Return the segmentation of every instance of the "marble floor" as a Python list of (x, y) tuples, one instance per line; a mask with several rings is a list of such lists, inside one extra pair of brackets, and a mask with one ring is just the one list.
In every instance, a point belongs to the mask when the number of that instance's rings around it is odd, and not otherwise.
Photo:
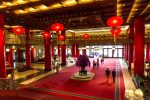
[(121, 59), (119, 60), (122, 67), (123, 76), (125, 85), (125, 89), (129, 89), (136, 90), (136, 88), (132, 80), (132, 78), (129, 73), (128, 70), (128, 66), (123, 59)]
[[(18, 83), (23, 84), (25, 85), (38, 80), (51, 74), (57, 73), (56, 72), (56, 70), (52, 64), (52, 71), (48, 72), (44, 72), (44, 63), (32, 63), (31, 65), (32, 69), (26, 71), (20, 72), (18, 72), (16, 68), (14, 71), (14, 81), (15, 79)], [(66, 61), (67, 63), (65, 67), (68, 67), (74, 64), (75, 64), (75, 60), (73, 59), (68, 60)], [(14, 65), (19, 66), (20, 66), (24, 64), (25, 63), (17, 63)], [(61, 69), (65, 68), (60, 66), (59, 70), (63, 70)]]

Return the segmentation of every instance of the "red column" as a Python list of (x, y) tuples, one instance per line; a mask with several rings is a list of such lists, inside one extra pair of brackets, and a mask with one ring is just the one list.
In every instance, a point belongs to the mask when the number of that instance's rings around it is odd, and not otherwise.
[[(61, 46), (61, 54), (62, 62), (62, 66), (65, 65), (66, 65), (66, 47), (65, 40), (64, 38), (64, 42)], [(65, 31), (66, 30), (62, 31), (62, 33), (61, 34), (65, 36)]]
[(83, 49), (83, 54), (86, 55), (86, 49), (87, 48)]
[(148, 61), (150, 61), (150, 42), (148, 45), (149, 50), (148, 48)]
[(79, 55), (79, 44), (76, 44), (76, 56), (78, 59)]
[(6, 61), (4, 60), (6, 60), (5, 55), (5, 44), (4, 31), (4, 17), (1, 13), (0, 15), (0, 78), (5, 78), (6, 76), (6, 63), (5, 65)]
[(124, 55), (126, 61), (126, 45), (124, 43)]
[(9, 52), (6, 52), (6, 61), (8, 61), (9, 56)]
[(60, 58), (60, 45), (58, 45), (58, 55)]
[(9, 50), (9, 54), (8, 59), (10, 67), (14, 68), (12, 67), (14, 67), (13, 54), (13, 49), (11, 47)]
[(17, 50), (17, 61), (20, 62), (21, 60), (21, 51), (19, 47)]
[(126, 47), (124, 43), (124, 57), (126, 60)]
[(25, 31), (26, 35), (26, 39), (25, 50), (26, 61), (26, 65), (27, 67), (31, 67), (30, 64), (31, 63), (30, 58), (30, 43), (29, 45), (30, 33), (29, 28), (26, 28)]
[(61, 46), (62, 50), (61, 48), (61, 53), (62, 55), (61, 54), (62, 58), (62, 66), (65, 65), (66, 65), (66, 44), (62, 44)]
[(144, 70), (144, 39), (145, 29), (145, 25), (144, 20), (146, 20), (142, 17), (138, 17), (135, 21), (134, 23), (135, 27), (134, 31), (135, 29), (134, 40), (135, 46), (134, 50), (136, 51), (134, 51), (135, 55), (133, 56), (135, 56), (134, 63), (134, 74), (136, 75), (143, 76)]
[(123, 46), (122, 53), (122, 57), (124, 57), (124, 44)]
[(129, 47), (127, 42), (126, 47), (126, 59), (128, 62), (128, 53)]
[(125, 49), (124, 52), (125, 56), (125, 60), (127, 60), (127, 48), (126, 44), (124, 45)]
[(129, 43), (129, 55), (128, 59), (129, 63), (129, 70), (131, 67), (131, 63), (133, 63), (133, 48), (134, 44), (133, 46), (134, 33), (134, 26), (132, 25), (130, 25), (130, 29), (129, 38), (130, 45)]
[(50, 46), (52, 47), (51, 49), (52, 53), (51, 51), (52, 54), (52, 57), (54, 57), (54, 45)]
[(89, 45), (89, 53), (91, 56), (92, 52), (92, 49)]
[(72, 44), (72, 50), (71, 48), (72, 52), (72, 57), (75, 57), (75, 44)]
[(31, 48), (31, 63), (34, 63), (34, 48)]
[(44, 43), (45, 53), (45, 69), (43, 70), (47, 71), (51, 71), (51, 60), (50, 47), (51, 40), (50, 37), (46, 39), (44, 39)]
[(150, 43), (147, 44), (146, 53), (146, 61), (150, 61)]
[(129, 61), (129, 70), (131, 67), (132, 62), (133, 64), (133, 54), (134, 46), (135, 45), (131, 44), (129, 46), (129, 59), (128, 57)]

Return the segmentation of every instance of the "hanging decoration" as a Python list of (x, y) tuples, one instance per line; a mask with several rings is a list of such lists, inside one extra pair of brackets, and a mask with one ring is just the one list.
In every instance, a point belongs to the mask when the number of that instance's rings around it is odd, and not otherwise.
[(86, 39), (90, 38), (89, 37), (89, 35), (87, 34), (83, 34), (83, 38)]
[(112, 27), (111, 31), (109, 32), (111, 32), (114, 39), (115, 45), (116, 43), (116, 39), (120, 38), (119, 37), (119, 33), (120, 35), (121, 30), (119, 26), (123, 24), (123, 20), (122, 17), (116, 16), (114, 16), (110, 18), (107, 20), (107, 25), (110, 27)]
[(60, 35), (59, 38), (59, 40), (64, 41), (65, 40), (65, 36), (64, 35)]
[(44, 32), (43, 31), (42, 36), (46, 39), (50, 37), (50, 33), (48, 32)]
[(65, 36), (63, 35), (61, 35), (61, 31), (65, 30), (64, 29), (64, 28), (63, 24), (56, 22), (58, 23), (54, 23), (51, 25), (51, 29), (54, 31), (56, 31), (57, 39), (63, 41), (65, 40)]
[(118, 39), (121, 31), (120, 27), (116, 27), (118, 28), (112, 28), (111, 30), (112, 36), (116, 38), (117, 39)]
[(18, 35), (20, 35), (24, 33), (25, 31), (26, 30), (22, 27), (14, 27), (13, 30), (14, 33)]
[(110, 18), (107, 20), (107, 25), (111, 27), (115, 27), (119, 26), (123, 24), (123, 20), (122, 17), (116, 16), (114, 16)]
[(51, 25), (51, 29), (54, 31), (63, 31), (64, 29), (64, 28), (63, 24), (59, 23), (55, 23)]

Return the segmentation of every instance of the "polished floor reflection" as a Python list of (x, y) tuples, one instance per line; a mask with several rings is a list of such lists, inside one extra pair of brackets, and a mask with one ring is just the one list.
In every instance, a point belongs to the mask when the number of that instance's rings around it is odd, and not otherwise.
[[(48, 72), (45, 72), (44, 69), (44, 63), (32, 63), (31, 65), (31, 69), (26, 71), (20, 72), (17, 70), (17, 67), (14, 71), (14, 79), (18, 82), (22, 84), (28, 84), (32, 82), (40, 79), (46, 76), (57, 72), (53, 64), (52, 67), (52, 71)], [(75, 64), (75, 59), (71, 58), (69, 59), (67, 59), (67, 63), (65, 67), (69, 67), (70, 66), (74, 64)], [(19, 66), (24, 65), (24, 63), (15, 63), (15, 67)], [(64, 67), (60, 66), (59, 70), (62, 70)], [(55, 63), (57, 63), (56, 61)]]

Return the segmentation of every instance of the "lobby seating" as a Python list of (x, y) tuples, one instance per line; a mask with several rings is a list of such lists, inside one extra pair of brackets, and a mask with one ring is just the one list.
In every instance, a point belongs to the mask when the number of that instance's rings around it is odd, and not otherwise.
[(24, 66), (26, 65), (22, 65), (17, 68), (18, 72), (23, 72), (31, 69), (29, 68), (31, 67)]

